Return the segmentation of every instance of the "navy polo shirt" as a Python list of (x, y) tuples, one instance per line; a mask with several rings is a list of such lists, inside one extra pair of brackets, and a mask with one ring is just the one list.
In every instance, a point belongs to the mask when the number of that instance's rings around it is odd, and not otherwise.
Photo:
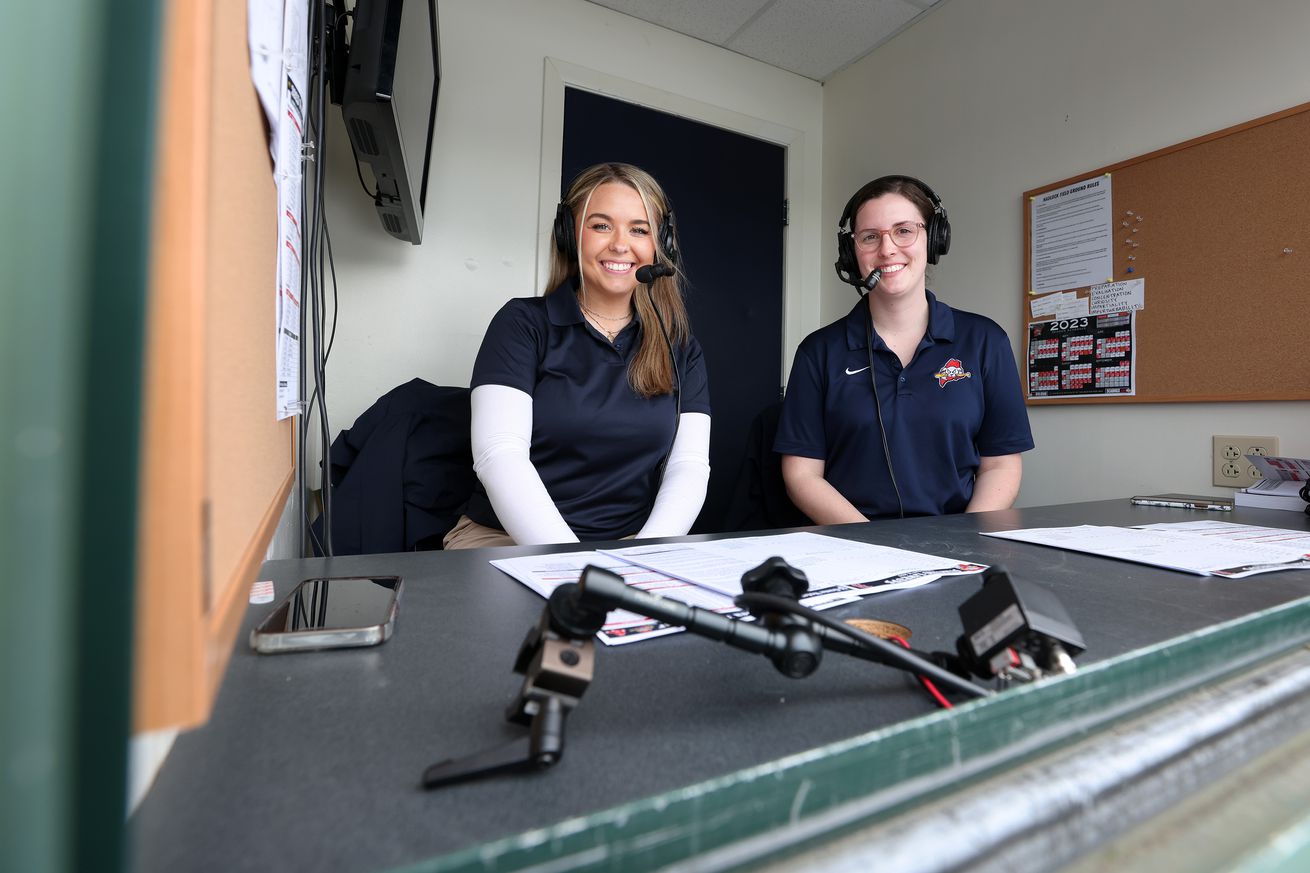
[[(627, 366), (639, 347), (643, 327), (636, 317), (611, 343), (585, 321), (570, 282), (547, 296), (509, 300), (491, 321), (475, 362), (471, 386), (500, 385), (520, 390), (534, 397), (530, 458), (561, 515), (581, 541), (615, 539), (638, 532), (648, 516), (659, 484), (658, 466), (669, 450), (675, 433), (676, 405), (670, 393), (643, 400), (632, 391), (627, 378)], [(693, 337), (674, 353), (682, 383), (681, 412), (710, 413), (707, 378), (701, 349)], [(474, 522), (498, 528), (502, 527), (479, 481), (466, 512)]]
[[(873, 363), (885, 432), (905, 515), (932, 515), (963, 512), (969, 502), (981, 456), (1009, 455), (1034, 447), (1011, 345), (1003, 329), (989, 318), (949, 307), (928, 291), (929, 326), (908, 367), (873, 333)], [(867, 303), (861, 299), (846, 317), (809, 335), (796, 350), (774, 448), (778, 453), (824, 460), (825, 478), (866, 517), (896, 517), (898, 508), (876, 419), (867, 340), (870, 323)]]

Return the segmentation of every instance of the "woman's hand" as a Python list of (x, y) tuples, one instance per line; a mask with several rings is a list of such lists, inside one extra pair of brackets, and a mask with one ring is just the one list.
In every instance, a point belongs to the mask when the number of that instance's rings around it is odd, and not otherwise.
[(794, 504), (816, 524), (836, 524), (864, 522), (868, 519), (824, 478), (825, 460), (783, 454), (781, 464), (782, 472), (788, 495)]

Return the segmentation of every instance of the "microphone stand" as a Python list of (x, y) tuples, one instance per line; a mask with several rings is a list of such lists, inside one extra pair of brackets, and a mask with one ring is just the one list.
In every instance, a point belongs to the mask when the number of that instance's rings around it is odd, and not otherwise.
[(809, 588), (806, 575), (776, 556), (743, 575), (741, 604), (760, 621), (745, 622), (630, 587), (615, 573), (589, 564), (577, 582), (560, 585), (551, 595), (537, 623), (529, 631), (515, 660), (514, 671), (525, 675), (524, 685), (506, 712), (507, 720), (530, 725), (529, 736), (497, 748), (432, 765), (423, 773), (423, 788), (433, 788), (510, 770), (547, 768), (563, 755), (565, 720), (592, 680), (595, 656), (594, 639), (610, 609), (625, 609), (768, 658), (781, 673), (794, 679), (808, 676), (818, 668), (825, 648), (920, 674), (976, 697), (992, 693), (916, 654), (861, 632), (826, 630), (799, 613), (808, 611), (797, 602)]
[(428, 767), (423, 774), (422, 787), (429, 789), (511, 770), (546, 768), (556, 763), (563, 754), (565, 720), (591, 682), (594, 666), (594, 635), (603, 625), (606, 612), (600, 612), (598, 622), (586, 632), (561, 632), (552, 626), (551, 606), (549, 601), (537, 624), (531, 628), (520, 647), (513, 670), (525, 676), (521, 690), (506, 711), (506, 720), (530, 726), (529, 735), (523, 739), (460, 759), (448, 759)]

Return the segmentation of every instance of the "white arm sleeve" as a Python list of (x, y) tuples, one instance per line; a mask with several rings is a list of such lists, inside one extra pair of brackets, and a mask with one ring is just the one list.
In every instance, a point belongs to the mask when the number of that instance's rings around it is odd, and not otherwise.
[(708, 455), (710, 432), (710, 416), (703, 413), (681, 413), (679, 425), (651, 514), (638, 534), (638, 538), (685, 535), (700, 512), (705, 498), (710, 470)]
[(530, 446), (533, 416), (533, 398), (522, 390), (498, 385), (480, 385), (471, 392), (471, 439), (474, 468), (505, 531), (520, 545), (577, 542), (578, 538), (567, 525), (551, 498), (530, 458)]

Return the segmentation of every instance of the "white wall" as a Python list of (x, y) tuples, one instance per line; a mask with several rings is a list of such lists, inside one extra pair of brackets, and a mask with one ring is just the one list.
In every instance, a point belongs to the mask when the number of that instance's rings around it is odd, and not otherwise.
[[(752, 127), (763, 138), (788, 139), (788, 181), (794, 216), (788, 246), (788, 339), (792, 344), (820, 322), (814, 284), (825, 252), (819, 231), (822, 90), (817, 83), (580, 0), (443, 0), (440, 6), (442, 78), (423, 244), (415, 248), (386, 236), (357, 180), (338, 113), (331, 113), (328, 211), (340, 289), (340, 318), (327, 376), (333, 433), (346, 427), (383, 392), (416, 376), (438, 384), (466, 385), (487, 321), (508, 298), (539, 293), (537, 267), (544, 254), (558, 190), (559, 143), (547, 141), (560, 130), (559, 82), (581, 80), (584, 86), (684, 114), (703, 114)], [(797, 292), (803, 280), (810, 293)]]
[[(912, 27), (824, 85), (824, 216), (836, 219), (850, 193), (870, 177), (897, 172), (920, 176), (943, 198), (954, 230), (952, 248), (929, 281), (947, 302), (997, 319), (1018, 347), (1022, 336), (1022, 192), (1310, 100), (1310, 2), (1289, 0), (1235, 3), (1230, 0), (948, 0)], [(1210, 483), (1210, 435), (1217, 433), (1277, 435), (1283, 454), (1310, 457), (1310, 403), (1292, 402), (1029, 407), (1037, 448), (1027, 455), (1020, 506), (1108, 498), (1157, 489), (1227, 494)], [(850, 289), (824, 274), (822, 309), (824, 322), (840, 317), (853, 302)], [(1243, 247), (1224, 235), (1222, 204), (1216, 204), (1216, 267), (1239, 268)], [(1243, 288), (1237, 279), (1233, 296), (1258, 303), (1258, 289)], [(1216, 351), (1239, 356), (1241, 349)]]

